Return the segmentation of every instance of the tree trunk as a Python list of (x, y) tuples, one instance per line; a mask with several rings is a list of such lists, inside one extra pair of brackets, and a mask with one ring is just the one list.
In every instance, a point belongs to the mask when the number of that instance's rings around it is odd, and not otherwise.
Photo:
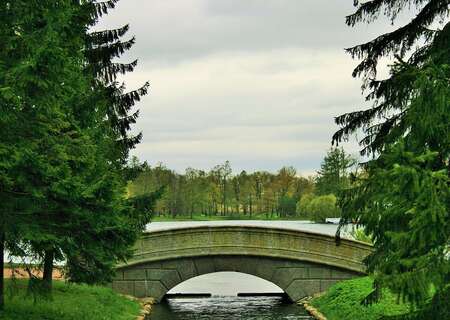
[(5, 235), (2, 227), (0, 231), (0, 311), (4, 311), (4, 259), (5, 239)]
[(53, 271), (54, 251), (53, 249), (49, 249), (51, 250), (46, 250), (44, 254), (44, 258), (43, 279), (42, 277), (43, 281), (44, 289), (48, 292), (46, 293), (50, 293), (52, 289)]

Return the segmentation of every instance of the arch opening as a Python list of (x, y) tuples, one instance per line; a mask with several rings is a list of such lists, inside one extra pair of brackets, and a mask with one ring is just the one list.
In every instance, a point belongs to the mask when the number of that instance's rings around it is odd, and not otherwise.
[(194, 277), (180, 283), (171, 289), (166, 293), (166, 297), (174, 297), (205, 296), (209, 295), (214, 296), (254, 296), (258, 295), (265, 296), (285, 296), (284, 290), (272, 282), (256, 276), (242, 272), (230, 271), (220, 271), (201, 275)]

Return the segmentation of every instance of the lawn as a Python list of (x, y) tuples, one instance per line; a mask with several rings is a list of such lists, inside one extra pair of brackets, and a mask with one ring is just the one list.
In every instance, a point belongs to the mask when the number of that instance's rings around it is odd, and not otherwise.
[(330, 288), (325, 295), (319, 297), (312, 300), (312, 305), (317, 308), (326, 316), (328, 320), (372, 320), (379, 319), (383, 316), (392, 315), (398, 315), (407, 313), (411, 310), (408, 304), (398, 304), (396, 296), (387, 291), (383, 291), (383, 297), (380, 302), (369, 306), (362, 305), (361, 302), (365, 296), (372, 291), (372, 279), (369, 277), (364, 277), (340, 282)]
[(196, 214), (192, 216), (192, 218), (188, 215), (179, 215), (175, 217), (169, 216), (161, 216), (155, 215), (152, 219), (153, 222), (159, 222), (182, 221), (211, 221), (234, 220), (293, 220), (291, 221), (305, 220), (305, 218), (298, 217), (292, 216), (294, 217), (281, 217), (277, 215), (263, 214), (243, 215), (242, 214), (238, 215), (234, 215), (232, 214), (223, 216), (219, 215), (213, 215), (209, 216)]
[(54, 281), (54, 288), (51, 300), (41, 298), (35, 303), (32, 298), (27, 293), (27, 280), (17, 280), (16, 289), (12, 290), (13, 286), (11, 280), (6, 280), (6, 288), (5, 311), (0, 315), (0, 319), (5, 320), (20, 320), (18, 319), (34, 320), (135, 320), (140, 311), (140, 306), (137, 302), (129, 300), (115, 293), (110, 289), (105, 287), (69, 284), (59, 281)]

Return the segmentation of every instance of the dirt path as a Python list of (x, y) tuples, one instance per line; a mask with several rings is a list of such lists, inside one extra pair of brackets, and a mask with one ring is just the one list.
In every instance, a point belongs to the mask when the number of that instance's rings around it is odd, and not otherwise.
[[(7, 278), (11, 278), (14, 272), (15, 277), (19, 279), (29, 278), (27, 271), (22, 268), (13, 268), (15, 269), (9, 268), (4, 268), (4, 277)], [(62, 273), (59, 269), (54, 269), (53, 272), (53, 279), (58, 280), (62, 280), (65, 278), (64, 277)], [(42, 273), (40, 270), (32, 269), (32, 274), (38, 277), (42, 277)]]

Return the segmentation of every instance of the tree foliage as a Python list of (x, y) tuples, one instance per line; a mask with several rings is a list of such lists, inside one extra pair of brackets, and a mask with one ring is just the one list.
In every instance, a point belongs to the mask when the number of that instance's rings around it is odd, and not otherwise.
[(148, 167), (135, 179), (129, 185), (128, 190), (130, 195), (138, 195), (157, 190), (164, 189), (161, 199), (156, 204), (155, 212), (159, 214), (173, 217), (180, 216), (189, 217), (200, 214), (207, 216), (214, 215), (241, 215), (249, 217), (264, 214), (271, 217), (277, 216), (287, 217), (296, 215), (296, 204), (300, 197), (304, 194), (313, 192), (315, 185), (313, 179), (299, 176), (293, 167), (283, 167), (276, 174), (263, 171), (258, 171), (251, 173), (243, 171), (238, 174), (233, 174), (229, 163), (225, 161), (225, 164), (216, 166), (208, 172), (191, 168), (186, 169), (184, 174), (177, 173), (159, 164), (154, 167)]
[(334, 194), (339, 195), (341, 191), (348, 187), (350, 183), (350, 169), (355, 166), (356, 160), (354, 157), (346, 153), (343, 148), (331, 148), (327, 153), (322, 163), (316, 179), (316, 192), (321, 195)]
[[(449, 193), (450, 179), (450, 31), (448, 1), (401, 1), (373, 0), (358, 5), (357, 11), (346, 19), (351, 26), (360, 21), (371, 22), (383, 12), (394, 21), (399, 13), (410, 5), (417, 8), (418, 13), (408, 24), (390, 33), (382, 35), (371, 41), (348, 50), (352, 55), (363, 59), (355, 70), (354, 75), (365, 74), (365, 84), (363, 88), (369, 90), (367, 100), (374, 102), (370, 109), (342, 115), (335, 120), (342, 127), (332, 138), (337, 143), (356, 130), (363, 129), (365, 136), (361, 141), (363, 154), (371, 154), (375, 158), (365, 165), (366, 173), (354, 182), (353, 187), (341, 200), (344, 218), (343, 223), (353, 220), (358, 221), (373, 238), (375, 251), (367, 259), (368, 269), (375, 275), (374, 290), (365, 302), (379, 298), (383, 287), (387, 287), (404, 299), (416, 305), (416, 312), (408, 316), (412, 319), (449, 318), (449, 307), (450, 261), (448, 257), (450, 242), (450, 198)], [(389, 54), (395, 54), (395, 59), (387, 79), (379, 80), (375, 78), (377, 64), (380, 58)], [(435, 30), (429, 29), (434, 24), (440, 26)], [(435, 292), (433, 298), (429, 299), (431, 292)]]
[(124, 166), (128, 152), (139, 140), (139, 136), (129, 136), (130, 125), (135, 122), (138, 112), (130, 113), (133, 105), (146, 90), (146, 86), (132, 93), (123, 93), (124, 87), (114, 82), (117, 74), (132, 70), (135, 65), (127, 66), (113, 63), (112, 59), (121, 55), (134, 41), (121, 43), (119, 39), (128, 28), (88, 34), (88, 28), (96, 23), (99, 17), (115, 6), (115, 1), (102, 2), (62, 0), (58, 1), (8, 1), (0, 3), (0, 125), (3, 129), (0, 144), (0, 195), (1, 207), (0, 236), (10, 253), (19, 256), (33, 256), (44, 263), (44, 280), (50, 285), (54, 259), (65, 260), (70, 281), (103, 282), (111, 280), (114, 265), (131, 255), (130, 247), (149, 220), (153, 204), (160, 193), (144, 194), (129, 200), (125, 194), (126, 181), (132, 170)]

